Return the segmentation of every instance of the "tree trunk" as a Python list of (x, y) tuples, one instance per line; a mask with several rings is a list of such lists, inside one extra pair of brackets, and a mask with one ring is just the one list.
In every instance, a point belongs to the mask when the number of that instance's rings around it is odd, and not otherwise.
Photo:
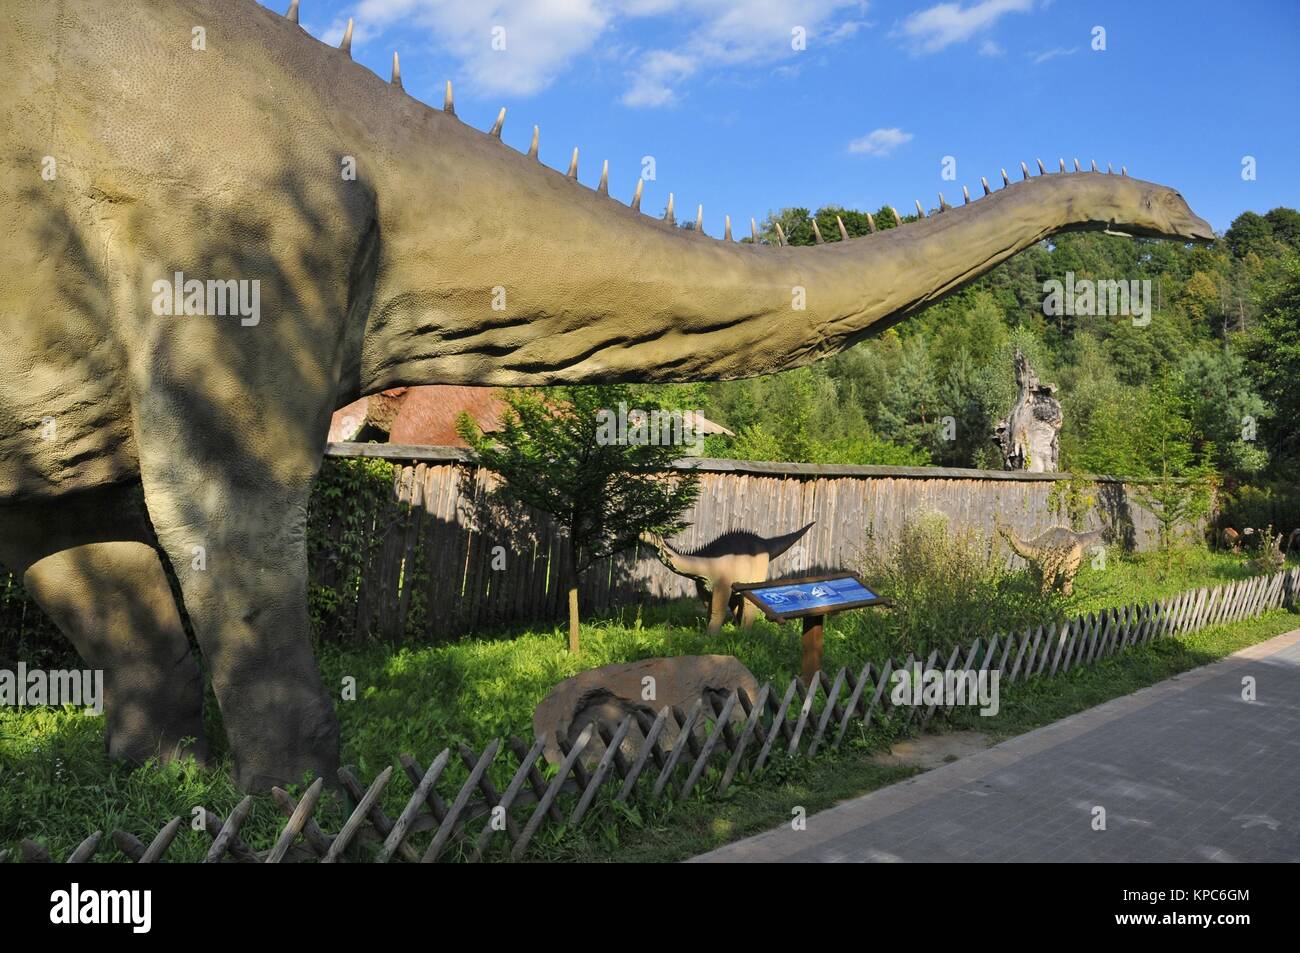
[(1060, 403), (1055, 398), (1056, 385), (1042, 384), (1024, 355), (1018, 349), (1014, 356), (1018, 394), (1016, 402), (1006, 418), (997, 424), (994, 439), (1002, 453), (1006, 470), (1023, 470), (1033, 472), (1054, 472), (1058, 469), (1059, 451), (1059, 433), (1063, 419)]

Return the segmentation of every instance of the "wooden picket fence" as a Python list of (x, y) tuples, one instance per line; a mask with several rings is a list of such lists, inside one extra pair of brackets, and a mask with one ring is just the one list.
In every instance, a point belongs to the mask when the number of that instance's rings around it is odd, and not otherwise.
[[(774, 757), (813, 758), (826, 749), (837, 749), (854, 728), (887, 721), (925, 728), (943, 703), (893, 705), (888, 688), (893, 672), (914, 669), (917, 658), (867, 665), (855, 675), (843, 667), (831, 679), (818, 672), (807, 687), (797, 676), (781, 692), (766, 682), (752, 700), (742, 688), (723, 698), (701, 697), (688, 710), (665, 706), (653, 720), (646, 714), (628, 714), (614, 730), (594, 722), (572, 743), (558, 742), (563, 760), (549, 776), (542, 738), (530, 745), (519, 739), (494, 740), (480, 754), (461, 744), (456, 752), (469, 773), (448, 803), (437, 788), (454, 756), (448, 747), (426, 768), (405, 754), (399, 759), (415, 790), (396, 819), (385, 814), (379, 803), (397, 768), (390, 765), (365, 790), (350, 769), (340, 769), (339, 780), (356, 807), (336, 835), (326, 834), (312, 818), (323, 793), (323, 778), (314, 782), (299, 800), (278, 787), (271, 794), (288, 819), (271, 849), (255, 853), (238, 836), (254, 802), (249, 795), (225, 818), (205, 809), (202, 816), (212, 841), (205, 862), (276, 863), (290, 861), (434, 862), (445, 856), (454, 844), (469, 862), (504, 856), (521, 861), (544, 824), (574, 829), (596, 808), (608, 803), (684, 801), (708, 778), (712, 797), (721, 797), (738, 778), (756, 779)], [(1010, 683), (1067, 673), (1072, 667), (1094, 664), (1125, 649), (1220, 624), (1241, 621), (1281, 607), (1295, 608), (1300, 587), (1300, 566), (1223, 585), (1189, 591), (1161, 601), (1102, 612), (1051, 625), (955, 647), (942, 663), (936, 649), (922, 663), (921, 672), (976, 673), (993, 670)], [(126, 858), (142, 863), (161, 862), (184, 822), (176, 816), (146, 844), (127, 832), (115, 831), (110, 840)], [(69, 863), (89, 861), (104, 841), (101, 830), (87, 838), (66, 858)], [(48, 850), (33, 840), (24, 840), (19, 849), (25, 862), (53, 862)], [(514, 767), (507, 787), (499, 791), (488, 776), (499, 756)], [(595, 765), (583, 757), (597, 732), (605, 748)], [(621, 746), (635, 730), (641, 736), (630, 759)], [(660, 742), (675, 727), (677, 742), (668, 750)]]

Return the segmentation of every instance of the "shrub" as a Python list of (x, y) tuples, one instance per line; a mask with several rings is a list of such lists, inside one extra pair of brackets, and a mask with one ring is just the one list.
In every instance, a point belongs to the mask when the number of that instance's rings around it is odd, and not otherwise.
[(1063, 599), (1054, 594), (1044, 596), (1027, 571), (1011, 569), (992, 538), (971, 530), (954, 531), (943, 514), (929, 513), (908, 519), (893, 542), (882, 543), (869, 535), (861, 561), (864, 580), (894, 602), (893, 608), (883, 611), (871, 610), (848, 614), (838, 625), (858, 628), (861, 635), (878, 643), (880, 659), (888, 655), (901, 659), (910, 653), (922, 658), (939, 648), (943, 662), (956, 644), (969, 645), (975, 636), (989, 637), (1064, 617)]

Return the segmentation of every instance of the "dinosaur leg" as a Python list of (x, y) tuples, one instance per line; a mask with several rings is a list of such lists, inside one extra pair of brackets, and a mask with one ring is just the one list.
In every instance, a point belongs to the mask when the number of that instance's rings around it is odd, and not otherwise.
[(735, 623), (745, 630), (751, 629), (754, 623), (756, 616), (756, 607), (742, 596), (737, 596), (734, 598), (735, 606)]
[(202, 487), (176, 487), (146, 479), (146, 497), (161, 543), (178, 575), (186, 607), (208, 666), (233, 757), (235, 781), (243, 791), (261, 791), (272, 785), (299, 781), (309, 772), (333, 782), (338, 765), (338, 732), (335, 711), (318, 674), (311, 647), (307, 600), (307, 567), (305, 534), (307, 487), (291, 493), (271, 493), (265, 488), (214, 482)]
[(156, 756), (165, 761), (184, 753), (204, 759), (201, 677), (196, 659), (191, 651), (167, 577), (144, 520), (138, 485), (103, 488), (48, 502), (0, 508), (5, 533), (0, 542), (0, 561), (21, 576), (25, 589), (70, 640), (90, 668), (103, 671), (107, 751), (111, 758), (135, 764)]
[(729, 580), (721, 579), (714, 579), (713, 586), (708, 633), (714, 635), (720, 633), (723, 624), (728, 614), (731, 591), (731, 584)]
[(707, 585), (703, 579), (697, 578), (694, 581), (698, 598), (700, 599), (706, 612), (709, 612), (711, 608), (712, 598)]
[(157, 551), (144, 543), (119, 541), (96, 543), (60, 551), (35, 562), (23, 576), (24, 587), (73, 643), (91, 668), (105, 671), (104, 700), (108, 757), (137, 764), (155, 756), (166, 762), (186, 753), (204, 760), (201, 677)]

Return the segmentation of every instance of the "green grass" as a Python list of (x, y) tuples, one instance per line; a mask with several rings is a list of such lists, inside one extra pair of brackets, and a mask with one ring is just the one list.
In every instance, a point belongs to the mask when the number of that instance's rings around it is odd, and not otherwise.
[[(759, 621), (749, 633), (728, 626), (719, 636), (708, 636), (697, 604), (681, 602), (590, 621), (582, 629), (582, 653), (571, 657), (562, 626), (518, 627), (448, 645), (321, 652), (321, 666), (327, 685), (341, 687), (346, 676), (356, 678), (357, 701), (338, 701), (345, 762), (355, 765), (364, 782), (408, 752), (424, 764), (443, 747), (463, 741), (478, 751), (495, 736), (531, 737), (532, 708), (556, 682), (586, 668), (658, 655), (713, 653), (737, 655), (761, 681), (786, 681), (799, 667), (798, 629)], [(189, 818), (197, 804), (227, 814), (241, 798), (229, 780), (226, 756), (218, 746), (210, 768), (179, 764), (129, 771), (105, 762), (102, 719), (67, 710), (0, 709), (0, 847), (14, 847), (21, 837), (34, 837), (62, 858), (93, 830), (128, 830), (145, 839), (175, 815)], [(691, 853), (782, 820), (795, 802), (810, 810), (897, 779), (907, 772), (871, 764), (867, 753), (887, 745), (891, 733), (878, 729), (847, 744), (843, 754), (813, 763), (776, 763), (762, 784), (734, 787), (723, 804), (708, 799), (713, 781), (706, 779), (688, 804), (669, 814), (667, 804), (648, 812), (604, 805), (578, 833), (544, 828), (537, 841), (540, 855), (559, 858), (636, 857), (660, 859)], [(1295, 616), (1276, 612), (1261, 621), (1164, 642), (1062, 677), (1008, 690), (993, 731), (1015, 733), (1210, 660), (1296, 625)], [(1155, 558), (1112, 559), (1105, 570), (1084, 569), (1070, 603), (1071, 613), (1131, 603), (1244, 576), (1240, 558), (1198, 553), (1176, 560), (1168, 571)], [(826, 633), (826, 669), (883, 658), (870, 630), (833, 620)], [(259, 798), (243, 834), (258, 849), (270, 845), (284, 817), (268, 798)], [(167, 855), (175, 860), (200, 858), (211, 840), (186, 826)], [(390, 787), (385, 808), (394, 815), (411, 791), (409, 780), (399, 775)], [(317, 814), (323, 828), (336, 831), (343, 818), (341, 805), (332, 801)], [(209, 738), (221, 738), (220, 718), (209, 698)], [(499, 757), (497, 784), (508, 781), (508, 765)], [(450, 782), (465, 775), (458, 761), (447, 773)], [(96, 857), (109, 860), (116, 852), (103, 846)]]
[[(796, 806), (810, 814), (918, 773), (914, 768), (883, 766), (873, 761), (873, 755), (902, 734), (878, 730), (849, 738), (842, 750), (813, 761), (779, 761), (763, 782), (733, 788), (721, 802), (713, 798), (709, 785), (699, 790), (670, 814), (662, 808), (650, 818), (634, 818), (619, 825), (591, 823), (551, 848), (547, 857), (554, 860), (666, 862), (684, 859), (748, 835), (789, 823)], [(1001, 685), (1001, 710), (995, 718), (983, 718), (971, 709), (964, 709), (939, 726), (944, 730), (980, 729), (998, 740), (1028, 731), (1218, 659), (1246, 647), (1298, 628), (1300, 618), (1280, 609), (1253, 620), (1146, 645), (1054, 678), (1039, 678), (1023, 684)]]

